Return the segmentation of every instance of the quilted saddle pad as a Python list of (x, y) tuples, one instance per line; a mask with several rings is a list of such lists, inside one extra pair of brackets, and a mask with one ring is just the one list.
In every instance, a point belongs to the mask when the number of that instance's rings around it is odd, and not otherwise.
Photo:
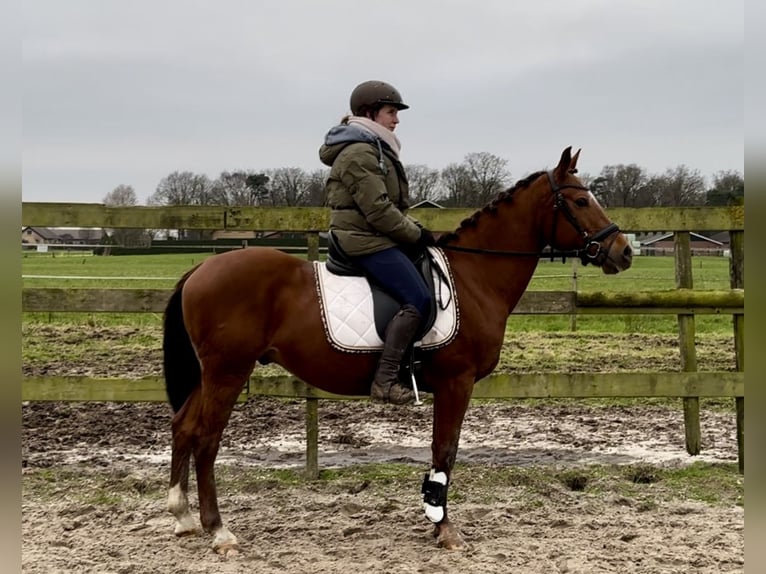
[[(380, 351), (384, 344), (377, 332), (374, 322), (372, 291), (366, 277), (341, 276), (330, 273), (323, 262), (314, 262), (316, 286), (320, 304), (322, 320), (329, 343), (336, 349), (352, 352), (371, 352)], [(456, 336), (459, 325), (459, 313), (453, 278), (448, 262), (441, 249), (430, 247), (430, 251), (441, 272), (433, 271), (437, 315), (433, 326), (424, 336), (418, 345), (423, 349), (434, 349), (445, 346)]]

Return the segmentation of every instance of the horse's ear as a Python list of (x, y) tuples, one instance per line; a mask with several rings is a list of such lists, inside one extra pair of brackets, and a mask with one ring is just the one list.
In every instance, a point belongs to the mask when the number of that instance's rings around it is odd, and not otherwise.
[(578, 148), (577, 152), (572, 156), (569, 168), (570, 173), (577, 173), (577, 164), (581, 150), (581, 148)]
[(571, 160), (571, 145), (563, 150), (559, 163), (554, 171), (554, 179), (557, 181), (563, 181), (569, 171)]

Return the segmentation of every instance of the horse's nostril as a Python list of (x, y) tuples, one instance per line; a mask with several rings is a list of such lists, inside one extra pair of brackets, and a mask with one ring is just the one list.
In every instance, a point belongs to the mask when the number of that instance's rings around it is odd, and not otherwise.
[(630, 245), (626, 246), (623, 253), (625, 257), (631, 257), (632, 255), (632, 249)]

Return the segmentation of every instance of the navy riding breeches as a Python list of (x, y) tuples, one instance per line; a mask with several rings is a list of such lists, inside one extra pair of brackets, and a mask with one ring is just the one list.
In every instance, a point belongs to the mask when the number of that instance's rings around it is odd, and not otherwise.
[(431, 299), (429, 291), (423, 279), (412, 262), (400, 249), (395, 247), (367, 255), (357, 256), (353, 258), (366, 272), (370, 276), (385, 289), (403, 306), (407, 304), (413, 305), (419, 312), (425, 321), (430, 311)]

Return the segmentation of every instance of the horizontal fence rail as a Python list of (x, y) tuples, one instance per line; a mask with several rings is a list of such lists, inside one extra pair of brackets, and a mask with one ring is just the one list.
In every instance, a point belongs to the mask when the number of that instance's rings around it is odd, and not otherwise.
[[(210, 206), (112, 207), (99, 204), (43, 203), (23, 202), (22, 207), (22, 226), (120, 228), (237, 230), (241, 231), (270, 230), (319, 232), (328, 230), (330, 210), (325, 208), (299, 207), (232, 207)], [(744, 230), (744, 206), (728, 207), (625, 208), (607, 209), (608, 216), (619, 223), (621, 229), (633, 232), (652, 231), (698, 231)], [(437, 231), (451, 231), (457, 228), (461, 221), (474, 213), (477, 209), (449, 208), (438, 209), (420, 208), (409, 212), (426, 226)]]
[[(477, 382), (471, 397), (475, 399), (589, 398), (612, 397), (628, 398), (645, 397), (731, 397), (744, 396), (744, 372), (709, 372), (561, 373), (494, 373)], [(64, 376), (26, 376), (22, 385), (22, 400), (35, 401), (115, 401), (136, 402), (167, 401), (164, 380), (160, 377), (145, 377), (137, 379)], [(290, 375), (252, 376), (242, 390), (240, 401), (255, 396), (267, 396), (287, 398), (350, 400), (370, 399), (366, 396), (342, 396), (317, 389)]]
[[(661, 291), (618, 292), (530, 291), (523, 294), (513, 313), (520, 314), (674, 314), (680, 313), (703, 314), (735, 314), (744, 313), (744, 289), (734, 289), (729, 291), (680, 289)], [(163, 312), (172, 290), (168, 289), (103, 289), (23, 288), (22, 293), (22, 310), (37, 312), (121, 312), (126, 313)]]

